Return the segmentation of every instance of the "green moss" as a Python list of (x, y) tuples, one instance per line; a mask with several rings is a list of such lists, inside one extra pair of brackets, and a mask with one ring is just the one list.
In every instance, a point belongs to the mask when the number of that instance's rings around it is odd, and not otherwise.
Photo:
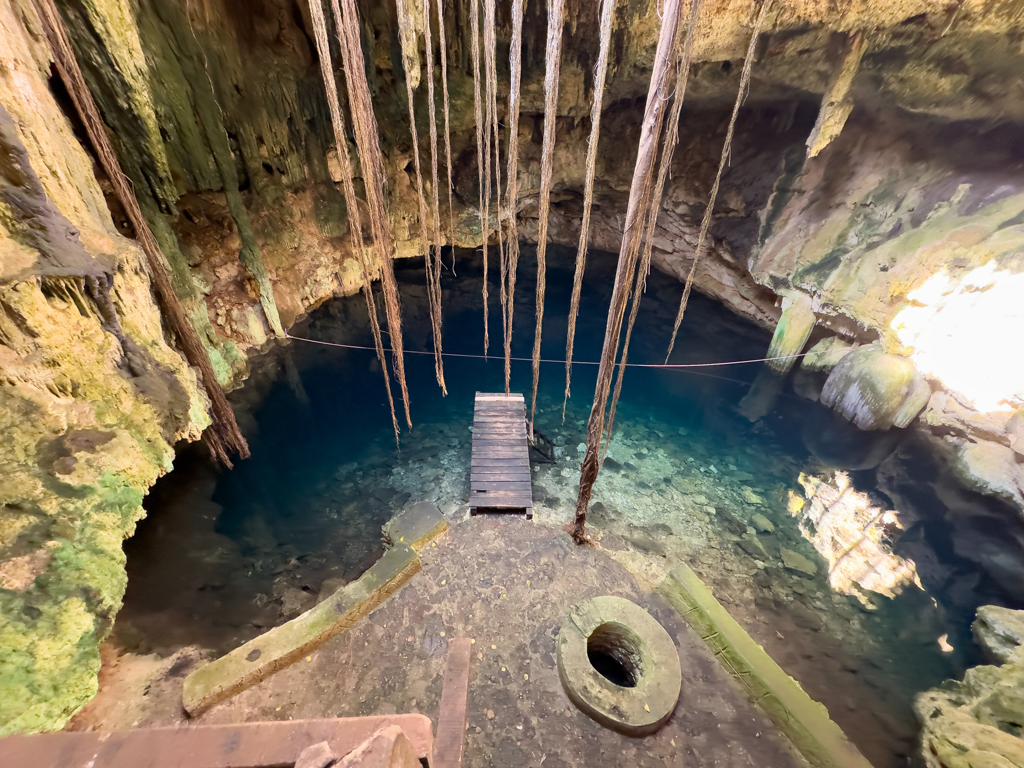
[(869, 764), (831, 719), (825, 707), (808, 696), (794, 679), (788, 676), (727, 612), (698, 577), (685, 565), (679, 565), (669, 574), (658, 590), (684, 618), (728, 671), (748, 692), (751, 697), (771, 718), (815, 768), (871, 768)]

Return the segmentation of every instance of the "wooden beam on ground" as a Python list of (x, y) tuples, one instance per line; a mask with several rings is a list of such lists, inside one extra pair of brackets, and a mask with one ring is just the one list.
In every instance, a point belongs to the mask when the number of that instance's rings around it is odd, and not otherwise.
[(333, 754), (340, 757), (348, 754), (384, 727), (398, 726), (409, 740), (418, 758), (432, 763), (433, 741), (430, 718), (419, 714), (263, 722), (230, 725), (148, 728), (110, 732), (63, 732), (24, 736), (13, 736), (0, 740), (0, 766), (30, 768), (77, 768), (82, 765), (96, 768), (264, 768), (294, 765), (305, 748), (326, 741)]
[(439, 713), (437, 721), (437, 735), (434, 747), (434, 761), (431, 765), (437, 768), (461, 768), (464, 754), (468, 701), (469, 678), (471, 659), (471, 640), (467, 638), (455, 638), (449, 648)]

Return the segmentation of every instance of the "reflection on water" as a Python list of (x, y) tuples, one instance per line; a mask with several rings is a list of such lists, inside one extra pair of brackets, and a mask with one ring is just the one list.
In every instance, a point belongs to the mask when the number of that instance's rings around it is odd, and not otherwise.
[(829, 583), (833, 589), (858, 598), (867, 606), (872, 606), (864, 592), (871, 592), (891, 598), (897, 596), (909, 583), (921, 588), (914, 562), (893, 553), (893, 544), (903, 531), (896, 511), (876, 506), (868, 494), (858, 491), (852, 486), (850, 476), (844, 472), (836, 472), (831, 479), (801, 474), (798, 481), (804, 490), (804, 498), (791, 491), (789, 508), (800, 520), (800, 530), (827, 563)]
[[(900, 431), (866, 433), (844, 424), (815, 400), (814, 374), (769, 379), (741, 404), (759, 375), (756, 364), (692, 370), (631, 369), (627, 375), (609, 456), (595, 489), (590, 525), (605, 547), (627, 549), (659, 563), (687, 560), (746, 628), (835, 718), (877, 767), (902, 764), (914, 748), (913, 694), (959, 673), (972, 656), (968, 625), (978, 603), (1012, 601), (1005, 572), (989, 567), (986, 552), (953, 544), (949, 491), (935, 484), (944, 473)], [(445, 358), (448, 398), (437, 390), (431, 354), (406, 356), (414, 428), (395, 446), (381, 377), (373, 351), (333, 348), (292, 341), (252, 360), (253, 374), (244, 389), (231, 395), (254, 454), (230, 473), (215, 469), (197, 446), (180, 450), (175, 471), (157, 483), (145, 504), (149, 513), (127, 545), (129, 588), (114, 636), (127, 649), (167, 651), (191, 643), (223, 652), (313, 605), (320, 596), (355, 578), (380, 554), (380, 526), (409, 501), (433, 500), (453, 522), (465, 516), (474, 392), (503, 389), (502, 359)], [(563, 364), (543, 365), (537, 425), (554, 443), (557, 461), (535, 468), (535, 523), (559, 525), (572, 516), (596, 366), (580, 365), (573, 372), (573, 398), (562, 421)], [(766, 354), (771, 334), (695, 294), (676, 348), (674, 364), (756, 359)], [(482, 352), (481, 265), (478, 254), (458, 253), (457, 278), (446, 272), (443, 287), (445, 351), (470, 355)], [(679, 298), (679, 282), (654, 272), (641, 307), (630, 358), (637, 363), (661, 362)], [(574, 356), (582, 362), (599, 359), (614, 271), (614, 255), (590, 254)], [(330, 301), (291, 331), (292, 335), (345, 344), (372, 345), (362, 297)], [(563, 358), (572, 275), (572, 251), (550, 248), (543, 357)], [(431, 336), (421, 260), (395, 264), (402, 291), (406, 349), (429, 352)], [(530, 356), (533, 324), (532, 250), (524, 246), (516, 306), (513, 355)], [(512, 390), (529, 392), (530, 364), (513, 364)], [(783, 549), (817, 565), (803, 571), (785, 565)], [(807, 499), (803, 517), (790, 514), (791, 494)], [(492, 310), (491, 340), (500, 340), (500, 313)], [(977, 498), (965, 493), (956, 503), (979, 509)], [(947, 636), (956, 653), (941, 653), (938, 637)]]

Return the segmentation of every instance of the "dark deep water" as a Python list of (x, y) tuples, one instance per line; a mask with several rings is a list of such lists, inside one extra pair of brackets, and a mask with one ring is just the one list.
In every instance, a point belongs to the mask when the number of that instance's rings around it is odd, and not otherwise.
[[(695, 370), (632, 368), (626, 377), (613, 446), (595, 493), (594, 527), (648, 551), (688, 561), (751, 633), (828, 710), (877, 767), (903, 764), (914, 748), (913, 695), (978, 662), (968, 629), (976, 606), (987, 603), (1015, 604), (1006, 579), (983, 568), (955, 542), (957, 530), (943, 515), (952, 493), (992, 528), (984, 536), (1004, 539), (998, 504), (961, 490), (950, 491), (941, 463), (913, 434), (868, 434), (839, 422), (828, 409), (802, 396), (820, 387), (820, 379), (797, 372), (784, 381), (761, 373), (757, 363)], [(231, 472), (214, 469), (201, 446), (181, 447), (174, 472), (159, 481), (145, 502), (149, 514), (126, 545), (129, 584), (114, 640), (126, 650), (167, 652), (194, 643), (222, 653), (311, 606), (319, 594), (356, 577), (380, 555), (380, 526), (408, 501), (431, 500), (456, 519), (467, 496), (473, 394), (504, 388), (496, 267), (491, 272), (491, 359), (445, 358), (446, 398), (435, 383), (432, 354), (406, 354), (414, 426), (396, 450), (382, 382), (374, 352), (297, 342), (275, 345), (252, 362), (253, 374), (243, 390), (231, 395), (254, 454)], [(800, 491), (801, 473), (819, 475), (830, 469), (847, 470), (850, 485), (880, 509), (895, 509), (895, 522), (879, 534), (883, 546), (915, 562), (922, 587), (902, 583), (896, 596), (857, 598), (830, 586), (820, 557), (815, 578), (802, 577), (779, 563), (779, 546), (816, 556), (808, 537), (820, 532), (787, 509), (787, 489)], [(539, 467), (534, 484), (539, 522), (557, 523), (571, 512), (597, 366), (575, 365), (567, 419), (561, 419), (564, 364), (542, 364), (537, 426), (559, 446), (560, 462)], [(705, 363), (762, 358), (771, 334), (732, 314), (717, 302), (693, 294), (672, 363)], [(469, 355), (482, 353), (481, 270), (479, 255), (459, 251), (455, 270), (444, 272), (444, 351)], [(630, 362), (661, 363), (680, 295), (679, 281), (654, 271), (641, 307)], [(574, 353), (579, 362), (599, 359), (614, 269), (614, 254), (590, 254)], [(290, 331), (294, 336), (346, 344), (371, 345), (362, 296), (332, 300)], [(563, 360), (574, 252), (552, 246), (549, 257), (543, 357)], [(408, 352), (431, 349), (421, 260), (395, 264), (403, 292), (405, 344)], [(513, 356), (530, 357), (533, 337), (533, 250), (524, 245), (517, 288)], [(511, 390), (530, 394), (530, 362), (515, 362)], [(753, 508), (775, 525), (774, 533), (751, 534), (750, 518)], [(763, 557), (749, 547), (752, 535), (766, 548)], [(755, 384), (763, 396), (741, 402)], [(952, 653), (940, 650), (940, 635), (954, 647)]]

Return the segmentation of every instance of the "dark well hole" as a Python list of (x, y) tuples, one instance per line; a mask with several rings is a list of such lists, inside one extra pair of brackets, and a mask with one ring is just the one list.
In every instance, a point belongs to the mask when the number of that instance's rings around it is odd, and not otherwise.
[(631, 688), (635, 686), (644, 673), (640, 650), (640, 639), (625, 626), (617, 623), (610, 622), (598, 626), (590, 635), (587, 642), (587, 651), (589, 660), (594, 669), (616, 686)]

